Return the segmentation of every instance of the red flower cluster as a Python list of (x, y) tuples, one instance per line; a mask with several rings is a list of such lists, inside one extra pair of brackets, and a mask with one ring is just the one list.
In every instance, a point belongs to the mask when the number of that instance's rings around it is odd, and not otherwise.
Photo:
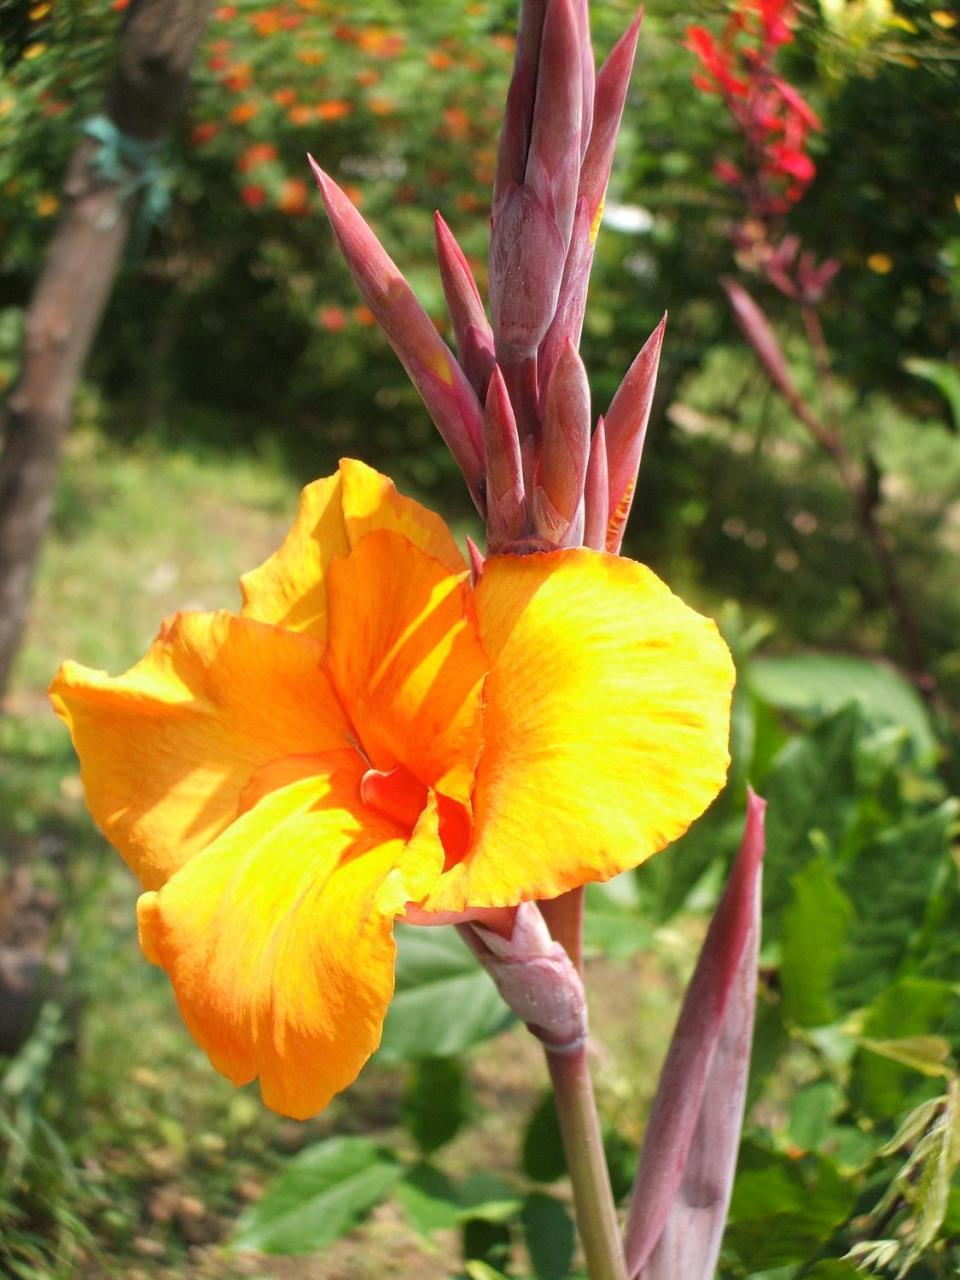
[(809, 133), (821, 129), (819, 119), (799, 93), (775, 73), (774, 64), (779, 47), (793, 40), (793, 0), (737, 0), (719, 43), (702, 25), (687, 29), (687, 47), (699, 58), (701, 70), (692, 78), (695, 85), (704, 92), (722, 96), (746, 143), (746, 160), (741, 166), (722, 159), (714, 166), (718, 178), (744, 195), (750, 218), (764, 222), (782, 214), (802, 196), (815, 175), (815, 166), (806, 149)]

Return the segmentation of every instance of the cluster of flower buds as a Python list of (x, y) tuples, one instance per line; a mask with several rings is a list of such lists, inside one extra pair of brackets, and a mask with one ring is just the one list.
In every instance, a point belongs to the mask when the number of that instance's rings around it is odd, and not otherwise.
[(692, 79), (703, 92), (721, 95), (744, 141), (747, 160), (742, 166), (722, 159), (714, 166), (718, 178), (743, 196), (750, 218), (763, 223), (786, 212), (803, 195), (815, 175), (815, 165), (806, 149), (810, 133), (822, 129), (818, 117), (796, 89), (776, 74), (774, 65), (779, 48), (793, 39), (793, 0), (737, 0), (719, 43), (704, 26), (691, 26), (687, 31), (687, 46), (700, 61), (700, 70)]
[(594, 248), (639, 31), (639, 14), (596, 73), (589, 33), (587, 0), (525, 0), (521, 12), (514, 69), (500, 141), (491, 220), (488, 315), (466, 258), (440, 214), (436, 218), (437, 253), (458, 354), (447, 346), (393, 261), (337, 184), (314, 164), (314, 170), (339, 246), (367, 303), (405, 367), (465, 477), (475, 504), (486, 519), (488, 550), (582, 546), (618, 552), (631, 502), (655, 385), (664, 321), (651, 335), (594, 430), (587, 375), (578, 350)]

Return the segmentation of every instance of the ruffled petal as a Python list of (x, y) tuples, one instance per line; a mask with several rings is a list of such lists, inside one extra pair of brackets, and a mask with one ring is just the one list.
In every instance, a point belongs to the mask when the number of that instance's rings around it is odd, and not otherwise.
[(425, 905), (432, 910), (462, 910), (469, 906), (501, 906), (532, 898), (550, 898), (585, 882), (606, 879), (641, 862), (681, 834), (722, 789), (729, 761), (727, 745), (734, 670), (731, 657), (713, 622), (688, 609), (648, 568), (631, 561), (579, 549), (554, 553), (489, 558), (476, 592), (481, 636), (492, 663), (485, 689), (484, 744), (476, 775), (474, 843), (464, 859), (445, 874)]
[(239, 1085), (259, 1076), (263, 1099), (270, 1108), (298, 1119), (314, 1115), (354, 1078), (379, 1043), (386, 1008), (392, 994), (395, 949), (391, 925), (408, 900), (420, 900), (443, 866), (439, 841), (421, 830), (408, 845), (391, 822), (362, 810), (357, 793), (362, 763), (296, 782), (265, 797), (157, 892), (142, 895), (138, 908), (141, 942), (147, 958), (167, 969), (186, 1025), (218, 1070)]
[(349, 725), (321, 665), (323, 648), (317, 640), (223, 613), (177, 615), (165, 625), (143, 660), (116, 679), (70, 662), (63, 665), (50, 690), (55, 709), (69, 726), (80, 761), (89, 809), (108, 839), (115, 845), (146, 888), (156, 888), (224, 830), (237, 816), (241, 795), (258, 769), (278, 757), (332, 751), (349, 746)]
[(465, 572), (456, 574), (396, 532), (381, 529), (361, 539), (347, 558), (331, 563), (328, 576), (330, 615), (326, 668), (353, 722), (359, 742), (373, 769), (388, 771), (400, 763), (423, 784), (464, 802), (469, 798), (480, 741), (480, 694), (488, 663), (478, 636), (472, 593)]
[(466, 566), (444, 521), (418, 503), (398, 494), (392, 481), (359, 461), (344, 459), (335, 475), (315, 482), (302, 491), (295, 523), (279, 550), (261, 566), (242, 577), (243, 615), (325, 638), (327, 626), (326, 573), (332, 560), (346, 555), (366, 534), (377, 529), (392, 529), (458, 574)]

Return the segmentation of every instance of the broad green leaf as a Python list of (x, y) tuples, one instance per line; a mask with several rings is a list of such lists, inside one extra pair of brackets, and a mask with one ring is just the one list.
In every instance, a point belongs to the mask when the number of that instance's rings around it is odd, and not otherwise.
[(936, 757), (937, 743), (926, 707), (912, 685), (892, 668), (865, 659), (844, 655), (809, 653), (753, 659), (746, 671), (748, 683), (757, 695), (774, 706), (800, 714), (819, 716), (834, 713), (854, 701), (860, 705), (869, 723), (904, 726), (919, 758), (926, 760)]
[(735, 1254), (750, 1274), (786, 1264), (807, 1261), (846, 1219), (854, 1204), (855, 1190), (851, 1183), (841, 1177), (832, 1162), (824, 1157), (810, 1155), (799, 1161), (762, 1148), (748, 1141), (743, 1144), (723, 1246)]
[(804, 1280), (864, 1280), (863, 1273), (851, 1263), (841, 1259), (820, 1261), (811, 1268), (803, 1272)]
[(320, 1251), (353, 1228), (371, 1208), (384, 1199), (403, 1172), (392, 1154), (365, 1137), (335, 1137), (312, 1146), (293, 1157), (261, 1198), (239, 1218), (231, 1247), (271, 1254), (294, 1254)]
[(476, 1259), (470, 1259), (465, 1262), (464, 1270), (469, 1280), (507, 1280), (505, 1274), (484, 1262)]
[[(860, 1031), (865, 1040), (888, 1041), (941, 1033), (952, 1010), (956, 1011), (957, 997), (954, 985), (946, 982), (912, 977), (906, 977), (884, 990), (868, 1008)], [(890, 1119), (922, 1100), (923, 1093), (913, 1097), (922, 1081), (914, 1068), (861, 1048), (854, 1057), (850, 1088), (851, 1096), (857, 1106), (882, 1119)], [(922, 1091), (928, 1094), (930, 1086), (925, 1084)]]
[(412, 1226), (422, 1236), (428, 1236), (434, 1231), (453, 1228), (461, 1221), (463, 1210), (457, 1188), (445, 1173), (426, 1163), (421, 1163), (408, 1170), (397, 1185), (395, 1194)]
[(565, 1206), (556, 1198), (540, 1193), (533, 1193), (525, 1198), (521, 1214), (521, 1219), (526, 1247), (528, 1251), (536, 1280), (566, 1280), (573, 1257), (576, 1237), (573, 1222)]
[(541, 1182), (551, 1182), (565, 1175), (567, 1168), (556, 1110), (554, 1095), (551, 1090), (542, 1097), (531, 1117), (523, 1138), (522, 1165), (524, 1173), (533, 1180)]
[(837, 1015), (834, 988), (853, 914), (849, 900), (839, 887), (829, 857), (821, 854), (807, 863), (791, 880), (793, 895), (783, 915), (781, 977), (785, 1014), (801, 1026), (820, 1026), (834, 1021)]
[(777, 757), (772, 770), (761, 786), (768, 803), (766, 818), (767, 854), (764, 867), (765, 940), (770, 941), (771, 925), (776, 926), (776, 913), (789, 899), (789, 879), (808, 859), (813, 850), (809, 833), (819, 830), (831, 847), (839, 848), (854, 814), (857, 793), (854, 769), (854, 748), (861, 729), (860, 710), (853, 704), (816, 726), (809, 734), (790, 740)]
[(843, 1097), (836, 1085), (824, 1079), (799, 1090), (790, 1105), (789, 1134), (791, 1141), (803, 1151), (819, 1149), (829, 1131), (831, 1119), (843, 1106)]
[(511, 1232), (508, 1223), (478, 1218), (471, 1218), (464, 1223), (462, 1236), (464, 1256), (465, 1260), (478, 1262), (495, 1269), (508, 1267), (511, 1250)]
[(586, 887), (584, 903), (584, 945), (588, 952), (600, 953), (613, 959), (624, 959), (648, 947), (653, 936), (649, 922), (645, 921), (640, 903), (637, 878), (631, 871), (603, 884), (591, 884)]
[(511, 1184), (494, 1174), (478, 1172), (470, 1175), (460, 1189), (461, 1219), (473, 1218), (491, 1222), (504, 1222), (518, 1213), (522, 1202)]
[(953, 365), (945, 361), (919, 357), (912, 357), (904, 360), (904, 366), (911, 374), (929, 381), (938, 389), (949, 405), (954, 427), (960, 431), (960, 371)]
[(434, 1152), (454, 1137), (467, 1117), (469, 1110), (469, 1097), (465, 1071), (457, 1058), (428, 1058), (416, 1063), (412, 1069), (403, 1110), (404, 1123), (423, 1155)]
[(864, 1048), (891, 1060), (905, 1065), (925, 1075), (944, 1077), (951, 1075), (948, 1061), (950, 1054), (950, 1044), (941, 1037), (917, 1035), (893, 1040), (878, 1040), (865, 1037), (860, 1042)]
[(940, 888), (947, 871), (951, 833), (956, 815), (956, 803), (950, 800), (922, 816), (910, 818), (861, 845), (840, 872), (841, 886), (855, 907), (849, 946), (837, 985), (842, 1007), (852, 1009), (868, 1003), (886, 986), (916, 964), (911, 958), (920, 951), (922, 938), (928, 935), (928, 948), (940, 949), (941, 918), (950, 888)]
[(387, 1013), (378, 1060), (387, 1063), (456, 1055), (505, 1029), (513, 1020), (493, 984), (452, 928), (397, 926), (398, 950), (395, 994)]

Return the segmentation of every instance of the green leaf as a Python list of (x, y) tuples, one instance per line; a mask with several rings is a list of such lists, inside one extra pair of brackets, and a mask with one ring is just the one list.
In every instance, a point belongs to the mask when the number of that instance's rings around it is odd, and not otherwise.
[[(863, 1020), (862, 1035), (866, 1041), (890, 1041), (912, 1037), (932, 1035), (942, 1032), (951, 1007), (956, 1008), (957, 997), (953, 984), (908, 976), (885, 989), (870, 1006)], [(920, 1082), (913, 1067), (861, 1048), (854, 1057), (850, 1091), (855, 1104), (879, 1118), (888, 1119), (921, 1100), (913, 1096)]]
[(948, 1061), (950, 1054), (950, 1045), (943, 1037), (918, 1035), (891, 1040), (879, 1040), (865, 1037), (860, 1042), (864, 1048), (883, 1057), (907, 1066), (920, 1073), (929, 1076), (948, 1077), (951, 1073)]
[(522, 1203), (511, 1184), (496, 1175), (487, 1173), (474, 1173), (467, 1178), (460, 1191), (460, 1202), (463, 1207), (461, 1219), (473, 1218), (491, 1222), (504, 1222), (518, 1213)]
[(387, 1013), (378, 1060), (390, 1063), (456, 1055), (505, 1029), (513, 1020), (493, 984), (451, 927), (418, 928), (397, 926), (398, 950), (395, 994)]
[(573, 1222), (565, 1206), (557, 1199), (542, 1193), (532, 1193), (524, 1201), (521, 1217), (525, 1242), (536, 1280), (566, 1280), (575, 1250), (575, 1232)]
[[(954, 878), (949, 862), (950, 837), (956, 817), (956, 802), (951, 799), (923, 816), (910, 818), (862, 844), (840, 873), (841, 885), (856, 909), (849, 944), (837, 986), (843, 1008), (852, 1009), (868, 1004), (887, 985), (903, 974), (904, 967), (915, 967), (912, 956), (932, 950), (941, 956), (944, 937), (952, 937), (952, 931), (942, 927)], [(926, 946), (922, 946), (925, 935), (929, 935)]]
[(771, 771), (761, 786), (768, 803), (766, 818), (766, 855), (764, 871), (765, 941), (770, 941), (771, 925), (776, 926), (776, 914), (788, 901), (790, 878), (808, 859), (813, 849), (809, 833), (819, 830), (830, 846), (838, 848), (853, 817), (857, 793), (854, 769), (854, 748), (861, 729), (860, 710), (853, 704), (818, 725), (810, 734), (790, 740), (777, 757)]
[(469, 1098), (465, 1071), (457, 1058), (429, 1058), (416, 1063), (412, 1070), (404, 1105), (404, 1124), (423, 1154), (430, 1154), (451, 1140), (460, 1129), (469, 1112)]
[(797, 1161), (748, 1141), (742, 1146), (724, 1246), (738, 1256), (748, 1273), (808, 1260), (846, 1219), (854, 1204), (855, 1190), (850, 1181), (843, 1179), (829, 1159), (811, 1155)]
[(531, 1179), (541, 1182), (551, 1182), (565, 1175), (567, 1171), (566, 1163), (553, 1092), (549, 1091), (541, 1099), (531, 1117), (524, 1135), (522, 1153), (522, 1165), (524, 1173)]
[(318, 1252), (352, 1229), (374, 1205), (382, 1201), (403, 1173), (392, 1154), (365, 1137), (336, 1137), (307, 1148), (292, 1158), (261, 1199), (247, 1210), (238, 1221), (231, 1247), (271, 1254), (293, 1254)]
[(464, 1271), (470, 1280), (507, 1280), (505, 1274), (484, 1262), (476, 1259), (469, 1259), (465, 1262)]
[(864, 1274), (851, 1263), (840, 1259), (820, 1261), (810, 1269), (803, 1272), (804, 1280), (864, 1280)]
[(625, 959), (649, 946), (652, 938), (652, 929), (644, 919), (640, 905), (637, 878), (629, 871), (604, 884), (591, 884), (586, 887), (584, 906), (584, 946), (588, 951), (602, 954), (613, 959)]
[(426, 1163), (421, 1163), (408, 1170), (397, 1185), (395, 1195), (402, 1206), (410, 1223), (420, 1235), (426, 1237), (436, 1231), (455, 1227), (462, 1220), (463, 1210), (457, 1188), (446, 1174)]
[(795, 1146), (805, 1151), (819, 1149), (829, 1131), (831, 1118), (842, 1108), (843, 1098), (839, 1089), (830, 1081), (822, 1080), (803, 1088), (796, 1094), (790, 1106), (789, 1135)]
[(870, 724), (903, 726), (906, 730), (917, 756), (924, 760), (934, 759), (937, 753), (937, 742), (926, 707), (912, 685), (892, 668), (865, 659), (844, 655), (810, 653), (754, 659), (747, 669), (747, 681), (758, 697), (780, 709), (806, 715), (819, 716), (832, 714), (854, 701), (859, 704)]
[(801, 1026), (820, 1026), (835, 1021), (837, 1013), (833, 987), (843, 953), (853, 913), (849, 900), (839, 887), (829, 857), (822, 855), (811, 860), (792, 878), (793, 896), (784, 913), (782, 929), (782, 953), (781, 976), (785, 1014)]
[(960, 372), (952, 365), (946, 362), (922, 357), (912, 357), (904, 360), (903, 364), (907, 371), (932, 383), (940, 392), (949, 405), (954, 427), (960, 430)]

